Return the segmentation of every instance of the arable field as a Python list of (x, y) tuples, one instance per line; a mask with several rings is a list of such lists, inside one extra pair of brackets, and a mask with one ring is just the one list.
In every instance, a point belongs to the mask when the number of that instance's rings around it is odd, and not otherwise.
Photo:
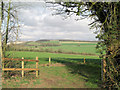
[(29, 42), (28, 42), (14, 46), (13, 46), (12, 50), (19, 51), (31, 51), (44, 52), (59, 53), (75, 54), (88, 55), (99, 55), (99, 54), (96, 49), (96, 46), (97, 42), (74, 42), (70, 41), (72, 42), (66, 41), (38, 41), (34, 42), (36, 41), (32, 42), (33, 41)]
[[(2, 78), (2, 87), (5, 88), (96, 88), (100, 87), (101, 81), (101, 61), (98, 56), (80, 55), (74, 55), (58, 53), (39, 52), (20, 51), (7, 51), (6, 54), (7, 57), (11, 58), (20, 58), (24, 57), (26, 59), (35, 59), (36, 56), (38, 56), (39, 60), (39, 75), (37, 79), (35, 76), (35, 72), (29, 71), (25, 71), (25, 76), (23, 79), (21, 76), (21, 71), (20, 74), (16, 75), (13, 74), (10, 78)], [(30, 67), (31, 68), (35, 67), (35, 63), (31, 62), (26, 62), (25, 67), (26, 68)], [(51, 58), (51, 65), (49, 66), (47, 65), (49, 60), (48, 59), (50, 56)], [(83, 61), (85, 57), (86, 62), (84, 65)]]

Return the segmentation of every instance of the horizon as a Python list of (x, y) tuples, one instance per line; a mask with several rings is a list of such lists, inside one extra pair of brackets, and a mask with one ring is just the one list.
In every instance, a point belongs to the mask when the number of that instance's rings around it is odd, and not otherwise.
[(33, 41), (34, 42), (44, 40), (54, 40), (59, 41), (59, 40), (72, 41), (92, 41), (90, 42), (94, 41), (92, 42), (98, 42), (98, 40), (83, 40), (71, 39), (40, 39), (36, 40), (30, 40), (26, 41), (28, 40), (24, 41), (22, 40), (12, 41), (15, 42), (26, 42)]

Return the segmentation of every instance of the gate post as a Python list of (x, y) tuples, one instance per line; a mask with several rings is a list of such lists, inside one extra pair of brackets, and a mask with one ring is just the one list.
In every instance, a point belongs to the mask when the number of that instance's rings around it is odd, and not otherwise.
[[(24, 69), (24, 61), (22, 61), (22, 69)], [(22, 77), (24, 77), (24, 70), (22, 70)], [(21, 58), (24, 59), (24, 57)]]
[[(36, 62), (36, 69), (38, 69), (38, 62)], [(38, 77), (38, 70), (36, 70), (36, 77)], [(38, 57), (36, 57), (36, 60), (38, 60)]]

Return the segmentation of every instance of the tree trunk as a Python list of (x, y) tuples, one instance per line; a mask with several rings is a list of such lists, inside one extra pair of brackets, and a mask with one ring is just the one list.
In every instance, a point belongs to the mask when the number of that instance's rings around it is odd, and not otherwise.
[(10, 15), (10, 1), (9, 4), (8, 11), (7, 24), (6, 31), (5, 42), (4, 41), (6, 47), (7, 44), (8, 38), (9, 27)]
[(2, 47), (2, 32), (1, 34), (2, 27), (2, 23), (4, 14), (3, 13), (3, 9), (4, 5), (3, 4), (3, 0), (1, 3), (1, 11), (0, 9), (1, 14), (0, 25), (0, 60), (1, 62), (0, 63), (2, 63), (3, 52)]

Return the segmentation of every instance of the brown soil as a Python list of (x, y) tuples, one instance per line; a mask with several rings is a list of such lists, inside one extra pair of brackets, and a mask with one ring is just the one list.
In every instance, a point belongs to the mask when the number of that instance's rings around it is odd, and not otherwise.
[[(62, 64), (60, 63), (56, 63), (54, 64), (41, 64), (38, 66), (44, 66), (42, 67), (47, 66), (52, 66), (59, 67), (63, 67), (67, 65), (67, 66), (71, 65), (69, 66), (73, 65), (72, 66), (77, 64), (71, 63)], [(79, 64), (85, 64), (83, 63), (76, 63)]]
[(71, 88), (81, 87), (85, 87), (85, 82), (81, 81), (80, 80), (81, 84), (79, 82), (79, 84), (75, 82), (70, 81), (72, 82), (70, 84), (66, 84), (63, 82), (68, 81), (66, 78), (58, 77), (60, 76), (49, 75), (49, 79), (47, 76), (46, 78), (47, 73), (42, 73), (40, 76), (40, 78), (42, 78), (41, 82), (43, 82), (41, 84), (37, 84), (33, 87), (38, 88), (69, 88), (73, 87)]

